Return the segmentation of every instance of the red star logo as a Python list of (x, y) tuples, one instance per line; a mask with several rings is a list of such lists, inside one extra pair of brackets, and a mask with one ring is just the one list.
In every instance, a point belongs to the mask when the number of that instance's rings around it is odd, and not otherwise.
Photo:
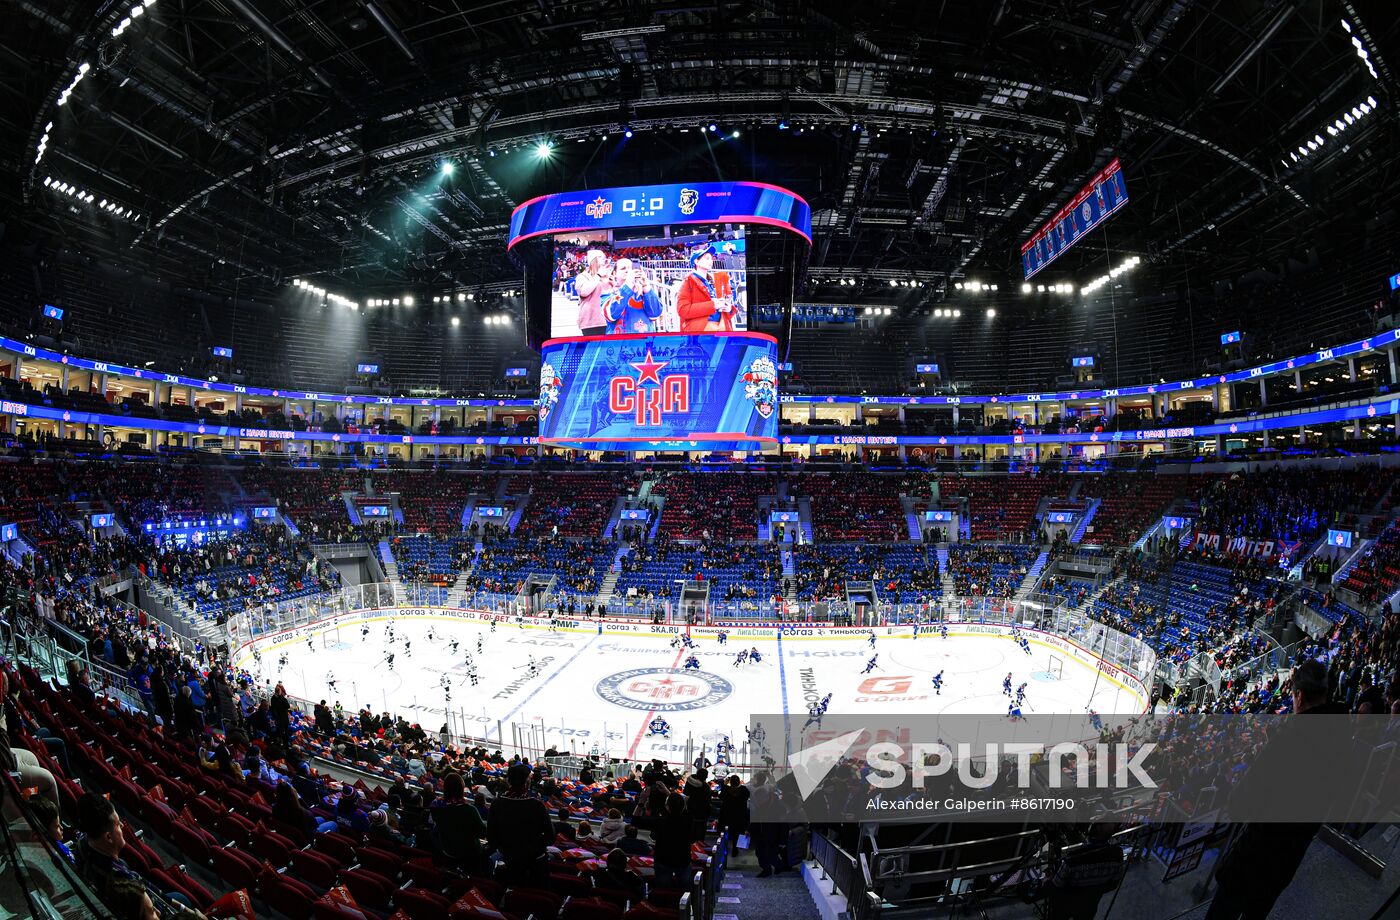
[(660, 369), (668, 365), (668, 361), (656, 361), (653, 357), (651, 349), (648, 347), (644, 362), (629, 362), (639, 373), (638, 386), (650, 382), (660, 385), (658, 373)]
[(596, 211), (601, 211), (601, 208), (606, 204), (606, 200), (600, 195), (592, 202), (596, 207)]

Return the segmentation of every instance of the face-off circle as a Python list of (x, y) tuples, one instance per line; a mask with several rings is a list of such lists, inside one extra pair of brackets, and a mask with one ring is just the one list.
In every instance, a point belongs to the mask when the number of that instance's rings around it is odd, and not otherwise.
[(721, 677), (704, 672), (671, 668), (641, 668), (616, 673), (600, 679), (595, 688), (597, 695), (604, 700), (622, 707), (643, 712), (657, 711), (676, 712), (702, 709), (721, 703), (733, 693), (733, 685)]

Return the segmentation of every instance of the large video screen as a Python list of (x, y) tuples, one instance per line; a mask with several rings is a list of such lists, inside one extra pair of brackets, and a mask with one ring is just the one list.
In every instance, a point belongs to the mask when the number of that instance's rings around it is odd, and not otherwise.
[(697, 334), (748, 330), (746, 243), (742, 224), (581, 231), (559, 234), (554, 239), (551, 305), (551, 338), (662, 333)]

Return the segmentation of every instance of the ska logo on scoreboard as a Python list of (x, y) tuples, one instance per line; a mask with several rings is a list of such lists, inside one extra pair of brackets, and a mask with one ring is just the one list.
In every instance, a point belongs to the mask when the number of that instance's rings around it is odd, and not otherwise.
[(608, 384), (609, 410), (615, 414), (633, 416), (638, 427), (654, 427), (662, 425), (666, 415), (670, 413), (688, 414), (690, 410), (691, 391), (689, 374), (673, 374), (662, 376), (659, 372), (672, 362), (656, 360), (649, 346), (643, 361), (625, 362), (638, 372), (638, 376), (622, 375), (614, 376)]
[(640, 711), (689, 711), (713, 706), (728, 698), (733, 693), (733, 684), (719, 676), (699, 671), (670, 668), (644, 668), (625, 671), (606, 676), (596, 684), (595, 691), (603, 700), (625, 708)]

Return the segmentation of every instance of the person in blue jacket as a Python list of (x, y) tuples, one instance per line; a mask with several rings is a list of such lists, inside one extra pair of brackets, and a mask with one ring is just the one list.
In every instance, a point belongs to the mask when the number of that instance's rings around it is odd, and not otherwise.
[(604, 317), (608, 325), (608, 335), (643, 334), (656, 331), (655, 322), (662, 314), (663, 308), (652, 281), (643, 270), (636, 269), (630, 259), (622, 258), (617, 261), (615, 271), (616, 287), (603, 306)]

